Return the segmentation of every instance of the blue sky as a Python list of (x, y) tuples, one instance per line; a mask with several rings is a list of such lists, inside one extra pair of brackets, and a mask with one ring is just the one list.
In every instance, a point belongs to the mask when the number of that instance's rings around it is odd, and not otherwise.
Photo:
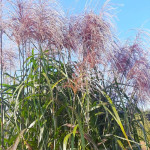
[[(135, 29), (150, 29), (150, 0), (111, 0), (111, 2), (116, 9), (115, 13), (117, 17), (115, 19), (115, 23), (117, 28), (117, 32), (119, 36), (121, 39), (125, 39), (131, 36), (131, 37), (135, 35)], [(94, 11), (99, 11), (100, 9), (100, 8), (104, 2), (104, 0), (58, 0), (65, 11), (66, 12), (72, 14), (70, 13), (76, 14), (82, 12), (84, 9), (86, 4), (89, 4), (88, 8), (95, 9)]]

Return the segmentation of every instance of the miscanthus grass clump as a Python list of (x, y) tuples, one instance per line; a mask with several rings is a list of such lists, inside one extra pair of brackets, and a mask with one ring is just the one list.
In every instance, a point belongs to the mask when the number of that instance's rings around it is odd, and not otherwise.
[[(2, 14), (6, 17), (1, 16), (1, 100), (1, 149), (16, 150), (16, 149), (23, 150), (27, 149), (32, 150), (92, 150), (118, 150), (125, 149), (140, 150), (141, 146), (140, 141), (144, 142), (148, 150), (149, 144), (148, 138), (149, 134), (145, 127), (145, 120), (141, 111), (138, 107), (139, 104), (149, 101), (150, 89), (150, 68), (148, 47), (143, 44), (145, 42), (138, 35), (133, 42), (127, 42), (123, 44), (118, 40), (115, 34), (114, 29), (108, 14), (109, 6), (104, 5), (107, 10), (103, 8), (98, 15), (92, 11), (86, 11), (79, 15), (65, 16), (58, 3), (48, 0), (39, 1), (33, 0), (8, 0), (5, 4), (1, 6)], [(14, 47), (9, 47), (11, 43)]]

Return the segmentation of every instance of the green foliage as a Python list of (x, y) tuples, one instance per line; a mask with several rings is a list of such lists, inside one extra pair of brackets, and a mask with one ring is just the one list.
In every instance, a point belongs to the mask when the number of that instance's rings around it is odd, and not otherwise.
[[(76, 88), (72, 76), (75, 73), (73, 64), (67, 64), (60, 60), (55, 59), (42, 53), (37, 57), (33, 51), (31, 57), (26, 60), (26, 62), (28, 68), (25, 73), (24, 80), (22, 80), (22, 76), (17, 76), (13, 77), (13, 85), (4, 85), (4, 102), (6, 106), (5, 109), (5, 146), (6, 150), (9, 146), (9, 150), (15, 147), (18, 149), (39, 150), (57, 149), (64, 150), (70, 149), (74, 150), (80, 149), (84, 150), (99, 149), (109, 149), (113, 150), (130, 149), (137, 150), (141, 149), (140, 141), (145, 141), (147, 148), (149, 147), (148, 138), (149, 133), (145, 130), (143, 116), (142, 112), (138, 108), (136, 104), (119, 88), (118, 83), (106, 85), (106, 82), (101, 81), (100, 87), (91, 85), (88, 80), (84, 82), (86, 86), (85, 90), (79, 89), (74, 93), (73, 87)], [(126, 99), (134, 108), (136, 113), (132, 113), (123, 100)], [(111, 91), (114, 90), (120, 97), (120, 102), (118, 103), (115, 98), (111, 96)], [(71, 87), (69, 83), (70, 82), (75, 86)], [(41, 67), (39, 64), (39, 57), (41, 62)], [(139, 129), (144, 136), (142, 138)], [(94, 78), (89, 80), (93, 82)], [(137, 118), (137, 113), (139, 114)]]

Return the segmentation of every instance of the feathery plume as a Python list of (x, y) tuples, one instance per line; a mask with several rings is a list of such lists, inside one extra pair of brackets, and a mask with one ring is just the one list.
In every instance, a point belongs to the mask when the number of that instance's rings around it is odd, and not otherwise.
[[(95, 59), (96, 57), (96, 60), (104, 58), (107, 59), (109, 51), (111, 51), (113, 43), (112, 38), (111, 26), (108, 22), (104, 21), (102, 16), (97, 15), (92, 12), (88, 12), (90, 13), (85, 13), (84, 15), (74, 16), (76, 17), (71, 17), (68, 24), (68, 29), (65, 35), (64, 36), (64, 47), (71, 50), (75, 51), (79, 56), (83, 60), (88, 60), (92, 57), (90, 56), (94, 57), (91, 59)], [(98, 63), (98, 61), (95, 61), (95, 63)], [(92, 64), (91, 67), (93, 66)]]
[(3, 60), (2, 64), (3, 66), (3, 70), (6, 71), (11, 68), (15, 68), (15, 61), (17, 58), (17, 56), (15, 52), (11, 49), (5, 49), (3, 52), (3, 56), (2, 54)]
[(49, 49), (62, 49), (63, 33), (63, 21), (64, 19), (62, 11), (59, 9), (55, 9), (59, 6), (55, 3), (56, 6), (52, 6), (55, 4), (52, 1), (48, 0), (43, 0), (45, 1), (41, 1), (38, 3), (34, 3), (33, 6), (32, 15), (33, 25), (32, 38), (36, 41), (41, 44), (46, 44)]
[(141, 58), (141, 60), (136, 61), (133, 67), (132, 67), (127, 75), (127, 79), (130, 80), (131, 83), (131, 80), (134, 87), (134, 90), (136, 90), (141, 101), (144, 101), (149, 100), (150, 92), (150, 66), (146, 59), (145, 58)]
[(143, 50), (140, 46), (139, 44), (135, 43), (134, 44), (130, 46), (126, 45), (122, 47), (117, 49), (118, 50), (114, 52), (114, 55), (112, 61), (115, 61), (113, 62), (112, 63), (113, 67), (116, 67), (114, 68), (118, 71), (117, 72), (126, 76), (127, 74), (133, 66), (135, 62), (141, 59), (141, 58), (144, 54)]
[(9, 17), (9, 18), (6, 24), (7, 24), (7, 33), (11, 39), (13, 39), (18, 45), (23, 44), (30, 38), (32, 29), (33, 22), (31, 16), (32, 16), (31, 9), (32, 11), (31, 6), (32, 6), (30, 2), (29, 4), (29, 1), (17, 0), (15, 1), (9, 1), (10, 5), (11, 4), (14, 9), (10, 10)]

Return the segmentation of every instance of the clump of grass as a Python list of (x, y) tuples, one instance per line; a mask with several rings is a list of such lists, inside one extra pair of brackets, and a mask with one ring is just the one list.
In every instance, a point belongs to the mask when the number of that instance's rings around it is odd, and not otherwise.
[[(87, 12), (75, 17), (65, 18), (54, 6), (50, 1), (26, 1), (17, 0), (9, 2), (15, 9), (11, 9), (11, 13), (4, 32), (14, 43), (19, 57), (20, 66), (13, 72), (9, 74), (5, 71), (2, 76), (9, 76), (10, 80), (10, 84), (1, 83), (4, 87), (0, 89), (3, 93), (4, 117), (5, 117), (4, 128), (4, 142), (3, 148), (8, 149), (58, 149), (62, 150), (71, 149), (81, 149), (85, 150), (92, 149), (110, 149), (114, 150), (127, 149), (141, 149), (140, 140), (145, 141), (147, 148), (149, 147), (148, 138), (148, 133), (144, 125), (143, 115), (138, 106), (138, 102), (146, 100), (144, 96), (149, 94), (149, 85), (148, 78), (149, 62), (145, 59), (141, 61), (145, 53), (140, 45), (139, 41), (131, 45), (120, 46), (121, 44), (115, 38), (111, 24), (102, 12), (99, 16), (93, 12)], [(140, 137), (139, 128), (144, 136)]]

